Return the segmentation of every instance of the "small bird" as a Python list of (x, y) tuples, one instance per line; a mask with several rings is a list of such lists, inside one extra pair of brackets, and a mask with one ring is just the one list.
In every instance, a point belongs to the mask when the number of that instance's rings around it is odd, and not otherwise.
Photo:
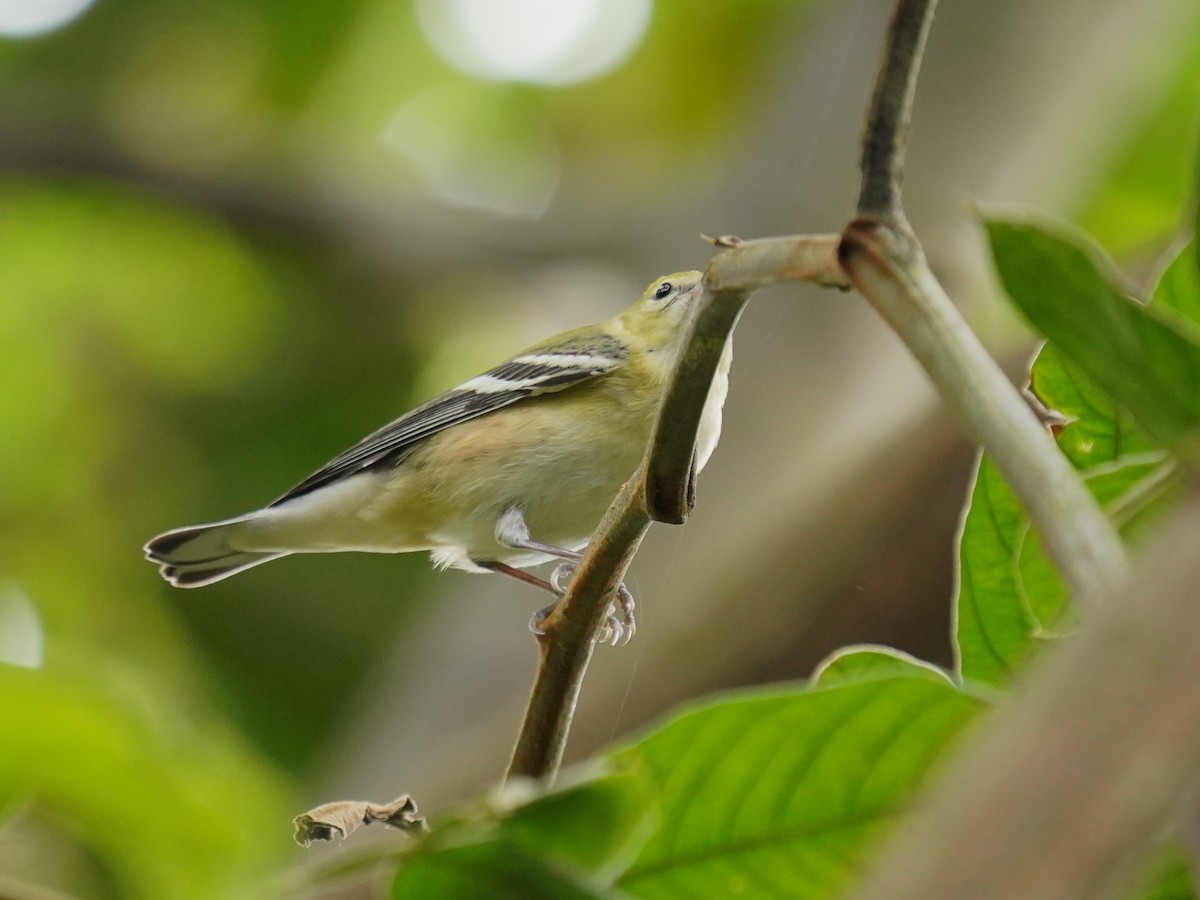
[[(502, 573), (562, 596), (561, 579), (570, 572), (610, 503), (643, 458), (667, 380), (681, 349), (690, 308), (702, 293), (702, 273), (690, 270), (658, 278), (635, 304), (611, 319), (552, 337), (415, 409), (363, 439), (264, 508), (224, 521), (170, 530), (145, 544), (145, 553), (171, 585), (190, 588), (210, 584), (267, 561), (290, 554), (340, 551), (397, 552), (430, 551), (435, 567)], [(732, 340), (726, 344), (704, 407), (695, 452), (696, 471), (706, 464), (718, 441), (732, 355)], [(603, 638), (628, 639), (635, 627), (632, 598), (622, 584)], [(554, 560), (561, 562), (548, 581), (521, 570)], [(534, 631), (553, 604), (533, 616)]]

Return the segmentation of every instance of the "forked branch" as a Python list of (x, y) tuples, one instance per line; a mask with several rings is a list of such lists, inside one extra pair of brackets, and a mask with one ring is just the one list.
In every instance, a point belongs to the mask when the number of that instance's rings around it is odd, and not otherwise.
[(845, 228), (838, 258), (855, 288), (863, 294), (904, 341), (944, 397), (996, 465), (1029, 514), (1050, 556), (1076, 599), (1085, 604), (1098, 604), (1127, 573), (1126, 555), (1117, 534), (1066, 458), (970, 329), (932, 273), (919, 242), (905, 221), (900, 190), (906, 141), (922, 54), (937, 0), (900, 0), (893, 18), (873, 97), (863, 144), (861, 185), (857, 217)]

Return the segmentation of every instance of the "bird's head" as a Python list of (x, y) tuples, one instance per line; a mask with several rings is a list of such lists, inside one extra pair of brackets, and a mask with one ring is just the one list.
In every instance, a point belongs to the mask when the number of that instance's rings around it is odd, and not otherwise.
[(701, 297), (703, 290), (703, 273), (696, 271), (683, 271), (660, 277), (650, 284), (640, 299), (619, 317), (627, 329), (648, 345), (674, 354), (683, 338), (685, 322), (694, 304)]

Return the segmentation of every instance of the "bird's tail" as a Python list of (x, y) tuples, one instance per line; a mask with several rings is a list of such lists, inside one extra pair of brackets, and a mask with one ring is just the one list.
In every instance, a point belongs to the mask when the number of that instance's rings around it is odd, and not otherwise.
[(243, 570), (287, 554), (283, 552), (248, 551), (236, 549), (232, 540), (248, 517), (241, 517), (216, 523), (182, 528), (169, 531), (150, 540), (144, 547), (146, 558), (160, 565), (160, 572), (164, 579), (178, 587), (198, 587), (221, 580)]

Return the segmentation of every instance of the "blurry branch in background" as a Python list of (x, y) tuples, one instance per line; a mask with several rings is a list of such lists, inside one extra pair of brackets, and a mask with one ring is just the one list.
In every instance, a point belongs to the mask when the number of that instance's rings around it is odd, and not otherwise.
[(1200, 559), (1195, 552), (1195, 535), (1200, 532), (1200, 500), (1194, 499), (1174, 517), (1109, 603), (1089, 613), (1076, 635), (1034, 662), (1013, 699), (950, 765), (929, 796), (886, 849), (884, 858), (856, 895), (863, 898), (946, 900), (968, 896), (1061, 898), (1117, 896), (1183, 802), (1200, 766), (1200, 707), (1194, 695), (1200, 672), (1194, 637), (1200, 630), (1200, 603), (1196, 603), (1196, 585), (1200, 583)]
[(873, 102), (863, 159), (863, 182), (858, 214), (845, 231), (839, 257), (849, 277), (905, 341), (943, 394), (978, 438), (1037, 525), (1048, 554), (1087, 613), (1081, 631), (1033, 669), (1019, 694), (951, 765), (949, 773), (898, 836), (858, 895), (867, 898), (951, 898), (971, 895), (1052, 897), (1107, 896), (1132, 870), (1174, 810), (1200, 764), (1200, 713), (1190, 693), (1200, 668), (1190, 637), (1200, 625), (1200, 608), (1192, 601), (1200, 570), (1189, 548), (1200, 522), (1200, 506), (1192, 503), (1131, 578), (1119, 538), (1052, 440), (982, 348), (935, 279), (904, 216), (899, 192), (904, 144), (921, 49), (933, 13), (933, 0), (900, 0)]
[(731, 237), (715, 240), (724, 250), (713, 259), (706, 273), (706, 290), (692, 317), (688, 341), (664, 394), (654, 433), (641, 466), (616, 498), (593, 537), (567, 591), (542, 625), (539, 664), (531, 696), (507, 776), (554, 777), (560, 764), (584, 674), (605, 618), (611, 592), (617, 587), (652, 521), (685, 522), (694, 502), (693, 457), (701, 412), (719, 357), (736, 324), (751, 288), (782, 281), (808, 281), (825, 285), (847, 285), (836, 261), (837, 237), (822, 235), (770, 239), (743, 243)]

